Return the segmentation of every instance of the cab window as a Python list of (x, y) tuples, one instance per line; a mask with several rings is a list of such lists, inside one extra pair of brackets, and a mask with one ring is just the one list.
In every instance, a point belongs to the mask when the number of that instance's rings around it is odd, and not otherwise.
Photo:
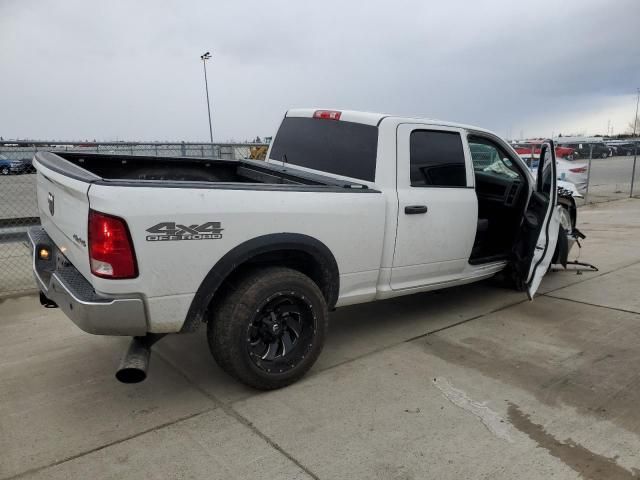
[(431, 130), (414, 130), (410, 136), (410, 174), (411, 186), (416, 187), (466, 187), (466, 180), (465, 159), (461, 136), (458, 132), (454, 132)]
[(474, 169), (474, 171), (479, 171), (507, 178), (518, 178), (520, 175), (506, 151), (496, 144), (485, 138), (470, 135), (468, 138)]

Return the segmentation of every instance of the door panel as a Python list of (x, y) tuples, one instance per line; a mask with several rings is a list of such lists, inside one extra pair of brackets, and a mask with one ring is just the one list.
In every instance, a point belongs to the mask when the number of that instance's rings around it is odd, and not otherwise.
[[(468, 175), (470, 163), (468, 148), (460, 129), (443, 128), (416, 124), (403, 124), (398, 127), (397, 192), (399, 205), (396, 241), (391, 279), (391, 289), (411, 288), (459, 278), (468, 263), (477, 226), (477, 199)], [(427, 132), (421, 137), (411, 136), (415, 132)], [(415, 160), (424, 154), (425, 158), (421, 161)], [(418, 137), (421, 145), (416, 147)], [(410, 162), (413, 154), (414, 162)]]
[(552, 259), (557, 241), (560, 219), (559, 210), (557, 204), (557, 180), (555, 148), (552, 140), (546, 140), (542, 145), (536, 180), (536, 189), (531, 196), (526, 212), (520, 237), (516, 249), (516, 255), (517, 259), (514, 265), (516, 273), (527, 292), (530, 299), (534, 296), (544, 275), (547, 271)]

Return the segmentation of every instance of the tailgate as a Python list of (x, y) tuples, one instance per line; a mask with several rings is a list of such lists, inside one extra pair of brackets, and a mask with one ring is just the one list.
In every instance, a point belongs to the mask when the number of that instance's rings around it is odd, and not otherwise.
[(89, 206), (87, 193), (91, 183), (73, 178), (53, 170), (42, 164), (36, 156), (35, 164), (37, 171), (36, 181), (38, 210), (42, 225), (47, 233), (65, 256), (85, 278), (91, 279), (87, 241), (88, 219)]

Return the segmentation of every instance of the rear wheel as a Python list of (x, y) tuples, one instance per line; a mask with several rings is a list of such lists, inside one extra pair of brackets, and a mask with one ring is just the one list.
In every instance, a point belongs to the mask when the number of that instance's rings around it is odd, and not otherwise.
[(280, 388), (295, 382), (305, 374), (315, 362), (322, 350), (328, 326), (328, 314), (325, 300), (318, 286), (309, 278), (296, 270), (279, 267), (267, 267), (250, 272), (239, 279), (231, 290), (214, 310), (208, 324), (207, 334), (210, 350), (215, 360), (226, 372), (240, 381), (255, 388), (266, 390)]
[(4, 175), (8, 175), (9, 173), (9, 168), (5, 166), (6, 167), (2, 167), (2, 169), (0, 171), (1, 174)]

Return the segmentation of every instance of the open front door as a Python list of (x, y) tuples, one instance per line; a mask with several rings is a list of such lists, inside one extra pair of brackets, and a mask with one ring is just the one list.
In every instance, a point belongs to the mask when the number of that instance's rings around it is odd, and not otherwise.
[(545, 140), (542, 144), (538, 166), (535, 189), (530, 197), (518, 242), (516, 246), (515, 272), (522, 286), (527, 292), (530, 300), (532, 299), (550, 265), (556, 246), (558, 235), (560, 219), (557, 203), (557, 181), (555, 147), (552, 140)]

